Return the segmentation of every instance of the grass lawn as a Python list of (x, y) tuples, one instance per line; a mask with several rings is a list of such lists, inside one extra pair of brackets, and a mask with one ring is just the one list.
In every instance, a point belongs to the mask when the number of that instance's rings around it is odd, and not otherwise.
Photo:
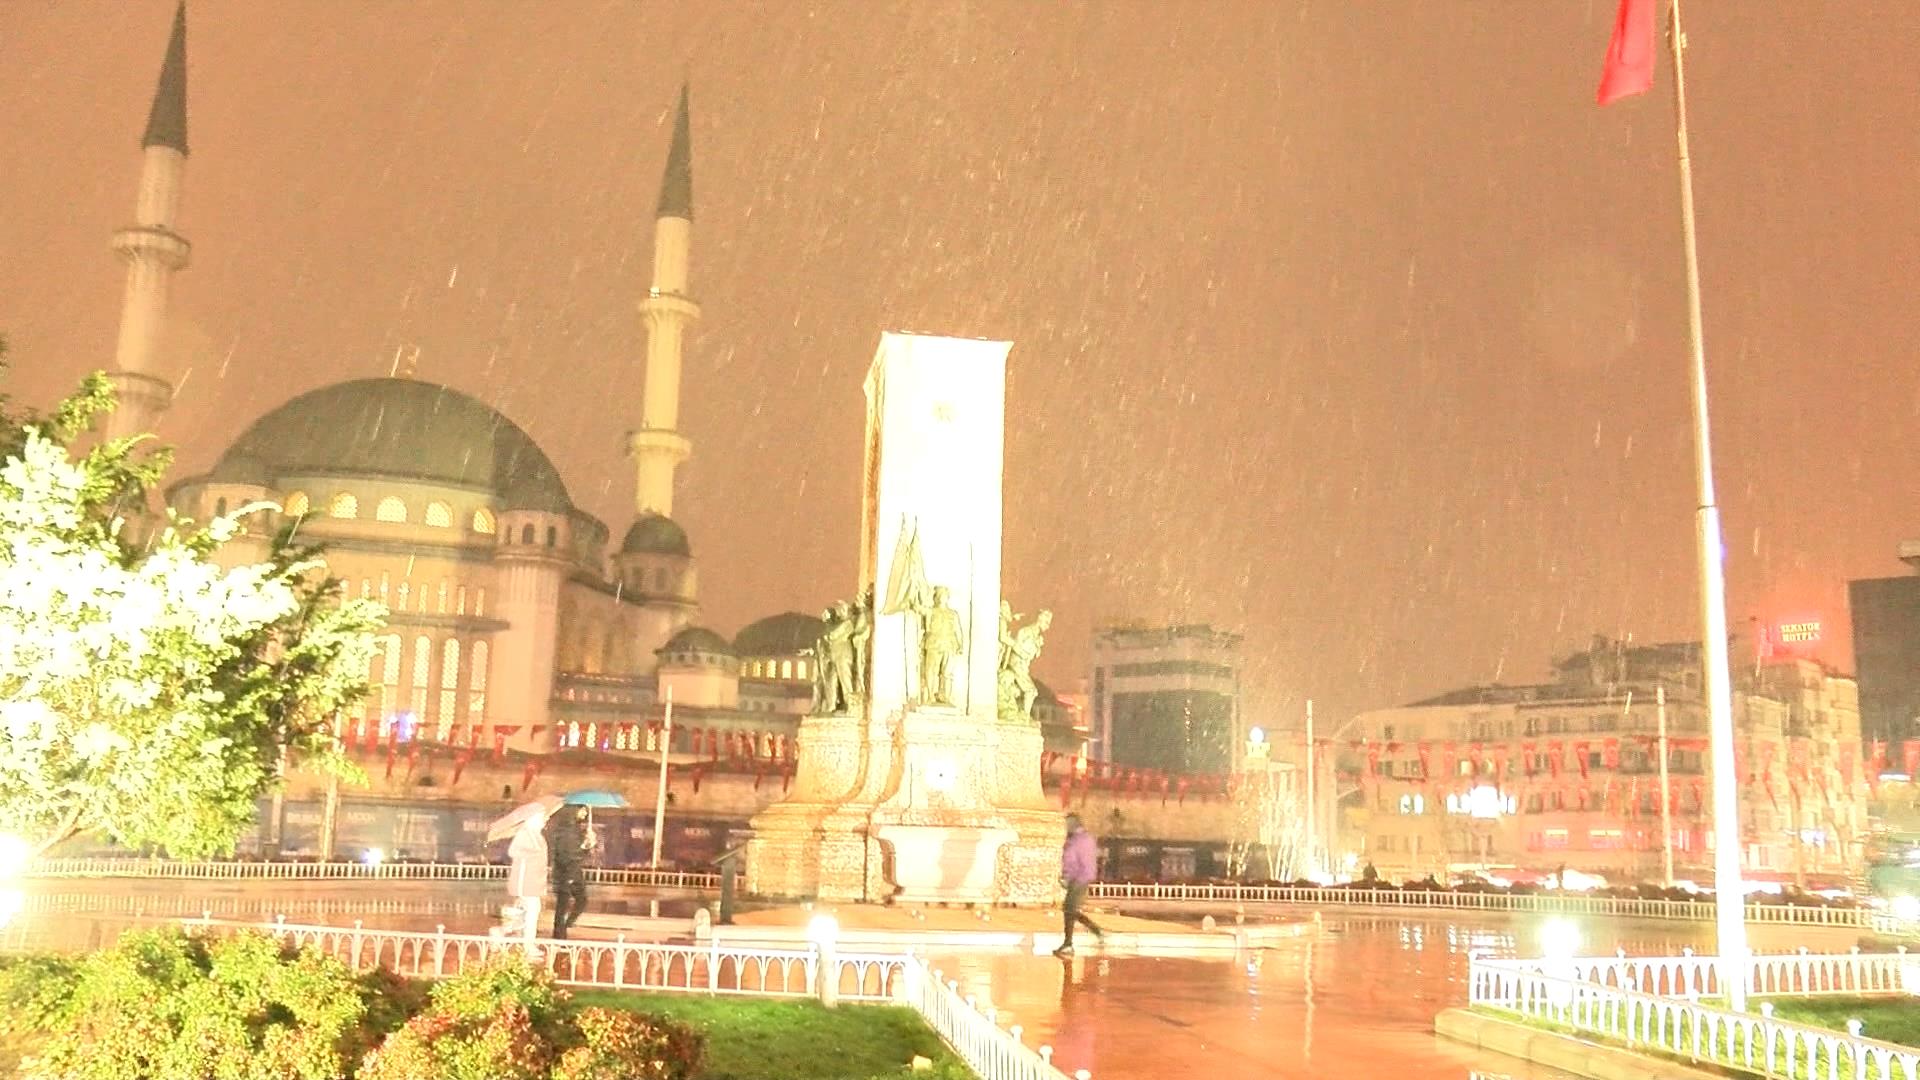
[[(664, 1015), (696, 1027), (707, 1035), (706, 1063), (700, 1080), (871, 1080), (912, 1076), (928, 1080), (973, 1080), (973, 1075), (911, 1009), (896, 1006), (844, 1005), (830, 1010), (812, 1001), (641, 994), (620, 991), (576, 990), (572, 994), (577, 1003)], [(909, 1064), (916, 1054), (934, 1061), (932, 1072), (909, 1073)]]
[(1912, 1047), (1920, 1047), (1920, 1003), (1910, 996), (1890, 997), (1784, 997), (1763, 999), (1774, 1004), (1775, 1017), (1806, 1025), (1844, 1032), (1849, 1019), (1861, 1020), (1865, 1037)]

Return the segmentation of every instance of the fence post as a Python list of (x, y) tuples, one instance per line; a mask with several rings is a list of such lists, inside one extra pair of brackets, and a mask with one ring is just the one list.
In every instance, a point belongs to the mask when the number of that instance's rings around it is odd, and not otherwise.
[(814, 990), (820, 1002), (828, 1008), (837, 1006), (838, 994), (837, 937), (839, 927), (836, 919), (832, 915), (821, 914), (814, 917), (808, 925), (808, 937), (813, 947), (817, 975)]

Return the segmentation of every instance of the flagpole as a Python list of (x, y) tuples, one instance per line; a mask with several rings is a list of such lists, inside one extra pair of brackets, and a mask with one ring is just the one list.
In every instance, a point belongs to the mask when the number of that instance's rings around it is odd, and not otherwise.
[(1713, 477), (1694, 200), (1686, 104), (1683, 31), (1680, 0), (1671, 0), (1669, 40), (1674, 67), (1674, 93), (1691, 356), (1691, 383), (1697, 491), (1696, 537), (1701, 579), (1702, 649), (1709, 725), (1715, 848), (1715, 895), (1718, 951), (1722, 962), (1722, 982), (1733, 1010), (1744, 1011), (1746, 1004), (1746, 938), (1739, 813), (1737, 803), (1731, 681), (1725, 593), (1723, 536)]

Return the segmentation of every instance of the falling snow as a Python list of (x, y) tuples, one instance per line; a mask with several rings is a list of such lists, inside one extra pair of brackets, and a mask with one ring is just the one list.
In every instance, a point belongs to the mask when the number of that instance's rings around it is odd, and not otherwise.
[[(1310, 695), (1338, 712), (1472, 681), (1525, 679), (1594, 632), (1659, 639), (1695, 634), (1683, 320), (1670, 114), (1660, 93), (1600, 111), (1591, 102), (1609, 4), (1101, 4), (1039, 9), (1024, 0), (548, 5), (429, 0), (377, 6), (196, 0), (191, 63), (193, 149), (181, 222), (195, 261), (175, 282), (170, 356), (181, 397), (162, 427), (189, 469), (207, 464), (262, 410), (316, 385), (412, 368), (496, 404), (543, 443), (587, 508), (614, 522), (630, 513), (622, 434), (638, 418), (652, 212), (680, 79), (691, 79), (697, 210), (692, 289), (706, 310), (689, 343), (681, 419), (696, 448), (676, 504), (702, 558), (703, 621), (724, 629), (849, 593), (855, 570), (863, 371), (883, 328), (1012, 339), (1006, 562), (1010, 595), (1061, 612), (1046, 674), (1071, 681), (1095, 619), (1206, 620), (1247, 633), (1250, 709), (1277, 710)], [(1691, 92), (1719, 469), (1732, 545), (1732, 618), (1791, 609), (1842, 622), (1846, 578), (1896, 573), (1895, 544), (1920, 530), (1920, 320), (1911, 301), (1920, 218), (1909, 181), (1920, 154), (1919, 25), (1904, 0), (1860, 0), (1848, 14), (1873, 34), (1827, 34), (1715, 4), (1692, 16)], [(11, 147), (0, 173), (0, 329), (14, 340), (16, 393), (43, 404), (110, 360), (122, 279), (105, 243), (132, 211), (138, 138), (171, 3), (78, 0), (0, 7), (0, 105)]]

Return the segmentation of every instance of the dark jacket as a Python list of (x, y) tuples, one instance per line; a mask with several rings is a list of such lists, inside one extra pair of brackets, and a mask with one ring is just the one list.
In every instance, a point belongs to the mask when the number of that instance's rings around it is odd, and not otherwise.
[(556, 815), (548, 831), (549, 850), (552, 873), (555, 878), (578, 874), (582, 867), (585, 855), (584, 846), (585, 834), (577, 813), (566, 811)]

